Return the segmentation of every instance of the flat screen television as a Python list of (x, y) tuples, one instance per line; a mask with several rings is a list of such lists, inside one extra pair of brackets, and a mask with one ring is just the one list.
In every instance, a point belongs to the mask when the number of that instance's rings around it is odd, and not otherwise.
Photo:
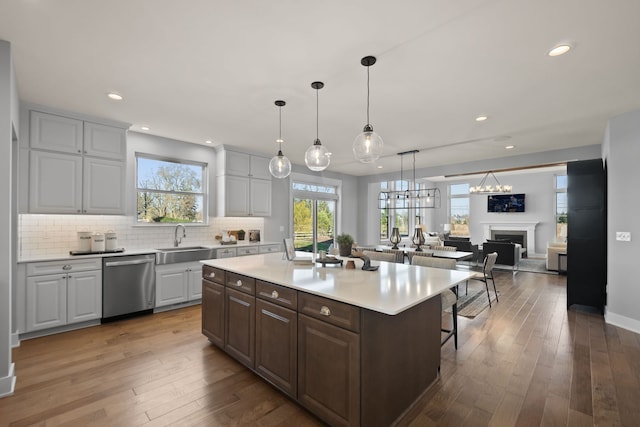
[(497, 194), (488, 196), (488, 212), (525, 212), (525, 194)]

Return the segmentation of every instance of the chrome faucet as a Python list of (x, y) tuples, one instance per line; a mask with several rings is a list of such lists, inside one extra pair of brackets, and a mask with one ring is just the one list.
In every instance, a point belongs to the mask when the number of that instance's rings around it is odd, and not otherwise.
[[(174, 233), (174, 247), (178, 247), (181, 242), (182, 238), (186, 237), (186, 230), (184, 226), (184, 225), (180, 223), (176, 225)], [(179, 228), (182, 228), (182, 236), (178, 237), (178, 232)]]

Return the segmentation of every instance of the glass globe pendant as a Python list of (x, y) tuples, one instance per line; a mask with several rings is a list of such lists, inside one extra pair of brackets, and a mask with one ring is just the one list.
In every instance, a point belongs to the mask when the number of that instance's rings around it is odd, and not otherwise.
[(305, 157), (305, 162), (308, 168), (313, 171), (323, 171), (329, 166), (330, 160), (330, 154), (326, 148), (327, 147), (322, 146), (321, 142), (318, 136), (319, 122), (319, 115), (318, 90), (324, 87), (324, 83), (316, 81), (311, 84), (312, 88), (316, 89), (316, 99), (317, 103), (316, 116), (316, 138), (313, 144), (306, 150)]
[(269, 164), (269, 170), (272, 176), (279, 179), (283, 179), (289, 176), (291, 172), (291, 163), (289, 159), (282, 154), (281, 146), (283, 142), (281, 128), (281, 110), (282, 106), (286, 105), (287, 102), (280, 100), (275, 101), (275, 105), (279, 107), (279, 137), (276, 141), (279, 145), (279, 149), (277, 155), (272, 158)]
[(376, 63), (376, 58), (372, 56), (367, 56), (361, 59), (361, 64), (367, 68), (367, 124), (363, 127), (363, 132), (358, 135), (355, 139), (352, 147), (355, 158), (363, 163), (370, 163), (376, 161), (382, 153), (383, 147), (383, 140), (378, 134), (374, 132), (369, 120), (369, 67)]

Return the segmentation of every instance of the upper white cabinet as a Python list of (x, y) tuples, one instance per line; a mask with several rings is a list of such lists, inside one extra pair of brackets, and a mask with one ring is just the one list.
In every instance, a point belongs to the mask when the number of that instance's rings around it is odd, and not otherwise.
[(126, 138), (126, 128), (113, 126), (32, 110), (29, 113), (30, 146), (29, 161), (29, 213), (92, 214), (125, 214)]
[(268, 167), (270, 159), (233, 151), (225, 150), (218, 152), (217, 171), (217, 210), (219, 216), (271, 216), (271, 177)]

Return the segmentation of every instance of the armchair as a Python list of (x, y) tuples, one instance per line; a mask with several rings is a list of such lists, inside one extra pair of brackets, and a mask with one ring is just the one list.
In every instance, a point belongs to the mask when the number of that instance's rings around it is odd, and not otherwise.
[(497, 258), (495, 262), (496, 264), (503, 265), (512, 266), (514, 271), (518, 268), (521, 257), (521, 245), (519, 244), (507, 242), (485, 242), (483, 245), (483, 254), (489, 254), (495, 252), (497, 253)]
[(475, 263), (478, 261), (478, 254), (479, 252), (477, 244), (473, 244), (468, 240), (464, 240), (453, 239), (444, 241), (444, 246), (449, 246), (456, 247), (456, 250), (460, 251), (469, 252), (473, 253), (472, 259), (471, 261)]
[[(549, 242), (547, 246), (546, 263), (546, 270), (559, 271), (558, 258), (558, 253), (566, 252), (567, 248), (567, 244), (563, 242)], [(563, 266), (565, 270), (567, 266)]]

